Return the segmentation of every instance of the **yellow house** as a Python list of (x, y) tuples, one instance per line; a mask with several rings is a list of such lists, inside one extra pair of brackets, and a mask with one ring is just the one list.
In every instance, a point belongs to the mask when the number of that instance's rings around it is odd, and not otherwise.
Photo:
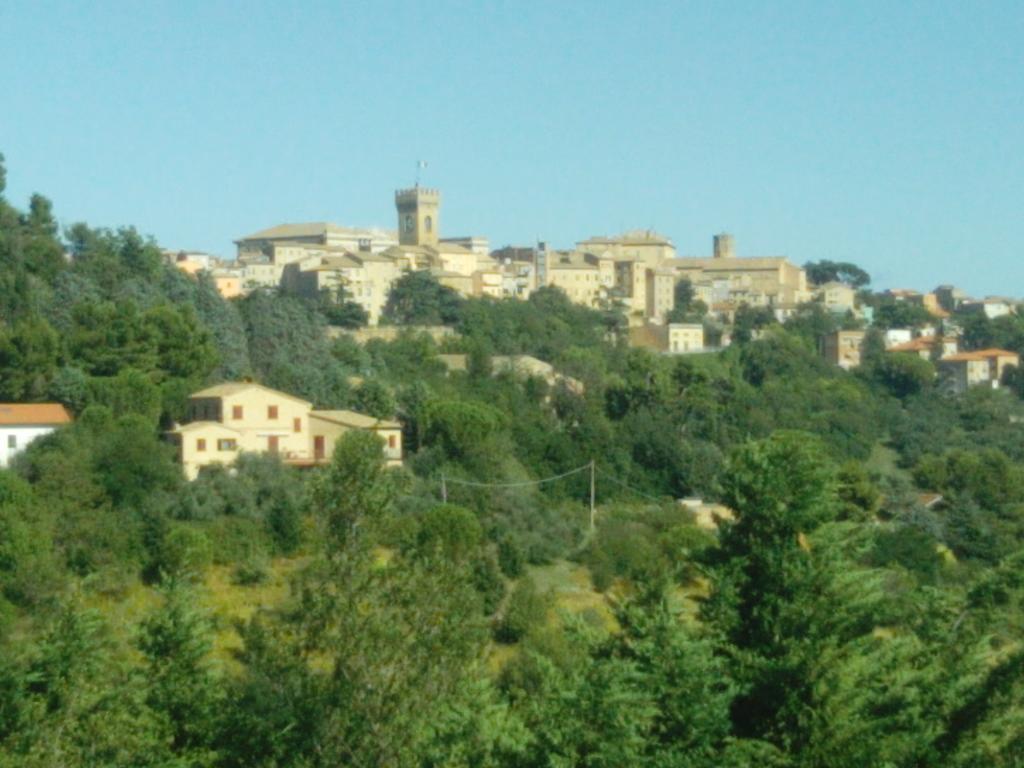
[(233, 463), (241, 449), (242, 432), (216, 422), (202, 421), (188, 423), (175, 429), (171, 434), (179, 448), (179, 456), (186, 478), (191, 481), (196, 478), (201, 467), (215, 464), (226, 465)]
[(401, 426), (396, 422), (387, 422), (347, 411), (313, 411), (311, 402), (250, 382), (231, 382), (210, 387), (193, 394), (189, 400), (186, 423), (175, 428), (169, 435), (179, 448), (179, 454), (186, 477), (191, 480), (198, 476), (200, 468), (213, 464), (231, 464), (241, 451), (278, 454), (283, 461), (299, 465), (310, 465), (327, 461), (333, 451), (333, 442), (346, 429), (372, 429), (384, 438), (388, 463), (401, 463)]
[(343, 434), (353, 429), (368, 430), (378, 435), (383, 441), (387, 466), (400, 466), (402, 458), (402, 433), (401, 424), (397, 421), (380, 419), (348, 410), (332, 410), (330, 411), (311, 411), (310, 416), (310, 430), (312, 438), (312, 460), (317, 463), (329, 461), (333, 455), (334, 445)]

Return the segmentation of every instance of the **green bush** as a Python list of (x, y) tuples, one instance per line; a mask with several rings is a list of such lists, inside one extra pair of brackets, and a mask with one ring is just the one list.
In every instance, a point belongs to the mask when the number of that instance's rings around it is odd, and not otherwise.
[(516, 643), (533, 630), (541, 628), (545, 623), (549, 606), (551, 602), (550, 597), (539, 592), (535, 583), (530, 576), (525, 576), (516, 583), (503, 613), (494, 630), (495, 639), (503, 643)]
[(202, 530), (188, 525), (176, 524), (167, 532), (157, 550), (157, 559), (154, 566), (163, 579), (178, 578), (190, 580), (200, 580), (212, 561), (212, 548), (209, 540)]

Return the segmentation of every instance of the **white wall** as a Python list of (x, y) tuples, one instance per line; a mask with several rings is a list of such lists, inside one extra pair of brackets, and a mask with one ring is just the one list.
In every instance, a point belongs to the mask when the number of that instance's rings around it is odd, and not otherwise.
[[(55, 430), (54, 426), (20, 426), (0, 426), (0, 467), (7, 467), (14, 455), (21, 452), (27, 445), (37, 438)], [(12, 436), (16, 444), (13, 448), (9, 446)]]

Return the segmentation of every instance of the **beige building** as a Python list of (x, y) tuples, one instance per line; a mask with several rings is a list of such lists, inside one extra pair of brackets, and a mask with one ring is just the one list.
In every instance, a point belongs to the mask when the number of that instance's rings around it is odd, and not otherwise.
[(797, 304), (808, 301), (812, 297), (807, 285), (805, 271), (782, 257), (736, 257), (732, 236), (722, 234), (714, 238), (714, 256), (710, 258), (674, 258), (661, 265), (672, 270), (677, 280), (688, 279), (695, 286), (710, 286), (710, 301), (703, 300), (710, 306), (723, 302), (746, 303), (752, 306), (774, 306), (778, 304)]
[(645, 324), (629, 327), (629, 346), (644, 348), (670, 354), (683, 354), (709, 351), (705, 346), (705, 330), (702, 323), (675, 323), (659, 324), (649, 322)]
[(166, 261), (187, 274), (194, 276), (200, 271), (213, 269), (219, 265), (219, 259), (207, 253), (192, 251), (181, 251), (163, 250), (163, 256)]
[(986, 386), (997, 389), (1008, 366), (1019, 366), (1019, 355), (1011, 351), (993, 348), (951, 355), (939, 361), (939, 371), (945, 387), (956, 393), (961, 393), (974, 386)]
[(822, 342), (822, 353), (826, 360), (846, 370), (860, 366), (866, 332), (862, 330), (840, 330), (824, 336)]
[(615, 262), (609, 258), (597, 257), (576, 251), (550, 253), (546, 267), (546, 285), (561, 289), (572, 302), (591, 307), (598, 307), (608, 295), (615, 282)]
[(242, 282), (241, 276), (235, 272), (227, 269), (214, 269), (211, 274), (214, 284), (218, 292), (223, 298), (228, 299), (235, 298), (243, 295)]
[[(175, 428), (170, 435), (179, 447), (179, 456), (186, 477), (191, 480), (196, 478), (201, 467), (216, 464), (228, 465), (234, 462), (240, 452), (269, 453), (279, 455), (283, 461), (299, 465), (314, 464), (328, 459), (334, 447), (326, 442), (337, 431), (339, 414), (352, 412), (315, 412), (310, 402), (251, 382), (233, 382), (213, 386), (195, 393), (189, 398), (186, 423)], [(381, 422), (380, 432), (391, 452), (388, 456), (389, 462), (401, 458), (400, 427), (392, 428), (393, 422)], [(364, 423), (355, 418), (361, 414), (353, 414), (348, 424)], [(398, 429), (397, 443), (390, 439)]]
[(667, 350), (671, 353), (682, 353), (704, 351), (704, 326), (700, 323), (671, 323), (666, 326), (668, 339)]
[(396, 261), (384, 255), (365, 252), (355, 253), (340, 250), (333, 255), (320, 255), (301, 262), (291, 262), (283, 267), (280, 283), (282, 287), (299, 295), (314, 298), (326, 290), (335, 294), (342, 289), (349, 300), (359, 304), (367, 313), (369, 325), (377, 325), (387, 300), (390, 289), (401, 273)]
[(934, 336), (921, 336), (909, 341), (886, 348), (892, 352), (904, 352), (916, 354), (924, 359), (930, 360), (934, 357), (945, 358), (958, 354), (958, 340), (954, 337), (942, 337), (938, 339)]
[(345, 433), (352, 430), (366, 430), (378, 435), (384, 444), (384, 453), (387, 466), (400, 466), (402, 459), (402, 430), (399, 421), (380, 419), (348, 410), (310, 411), (310, 429), (312, 440), (312, 458), (315, 463), (331, 461), (336, 442)]
[(647, 302), (646, 317), (653, 322), (660, 323), (665, 321), (667, 315), (675, 307), (675, 292), (676, 278), (671, 268), (657, 268), (646, 270), (646, 298)]
[(576, 246), (577, 250), (588, 253), (598, 254), (609, 253), (615, 260), (636, 261), (650, 268), (656, 268), (665, 261), (676, 257), (676, 251), (671, 239), (651, 230), (632, 230), (616, 236), (597, 236), (578, 242)]
[(850, 286), (836, 281), (830, 281), (814, 288), (814, 297), (823, 304), (826, 309), (837, 314), (843, 314), (853, 311), (856, 306), (856, 290)]
[(275, 263), (287, 257), (285, 252), (275, 256), (273, 252), (275, 247), (291, 248), (301, 244), (329, 246), (355, 252), (379, 252), (398, 244), (397, 232), (379, 228), (358, 228), (344, 227), (327, 222), (283, 224), (253, 233), (235, 241), (238, 261), (242, 263), (266, 261)]

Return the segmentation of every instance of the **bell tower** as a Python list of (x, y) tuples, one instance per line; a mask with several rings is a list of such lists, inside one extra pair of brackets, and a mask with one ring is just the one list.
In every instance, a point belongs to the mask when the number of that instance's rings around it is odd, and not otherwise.
[(439, 211), (441, 198), (439, 190), (417, 186), (411, 188), (395, 191), (395, 201), (398, 217), (399, 243), (402, 245), (437, 246), (439, 242)]

